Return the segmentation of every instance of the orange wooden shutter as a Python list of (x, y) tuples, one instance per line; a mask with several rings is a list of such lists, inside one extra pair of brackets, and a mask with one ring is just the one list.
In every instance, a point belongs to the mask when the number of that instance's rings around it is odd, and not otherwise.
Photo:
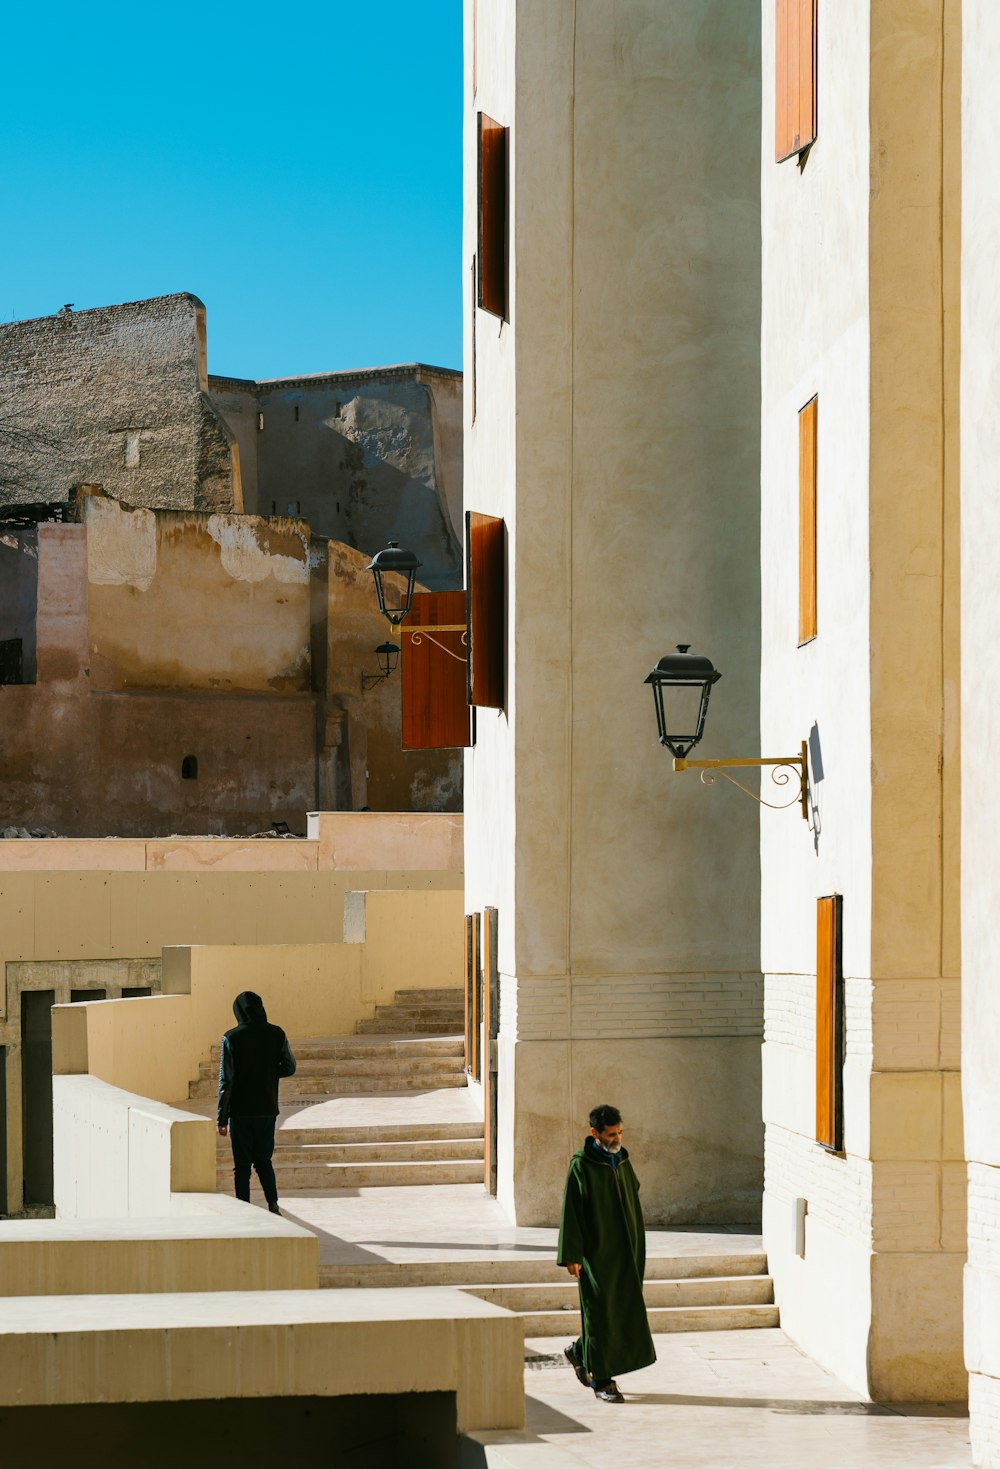
[(817, 130), (817, 95), (816, 72), (817, 36), (817, 0), (775, 0), (775, 156), (777, 163), (798, 153), (815, 141)]
[(479, 306), (505, 320), (508, 314), (508, 198), (508, 130), (483, 113), (478, 113), (479, 213), (478, 258), (479, 264)]
[(817, 594), (817, 477), (818, 399), (814, 397), (799, 413), (799, 623), (798, 640), (800, 645), (816, 637), (818, 629)]
[(402, 748), (408, 750), (470, 746), (470, 713), (467, 698), (466, 597), (464, 591), (414, 594), (411, 614), (400, 628), (402, 639)]
[(505, 555), (504, 523), (502, 519), (468, 511), (466, 515), (466, 550), (469, 668), (468, 703), (481, 707), (504, 708), (504, 607)]
[(843, 984), (841, 972), (841, 897), (833, 896), (817, 899), (817, 908), (815, 1132), (817, 1143), (838, 1151), (842, 1146), (842, 1060), (843, 1034)]
[(470, 1048), (468, 1066), (469, 1073), (478, 1080), (480, 1072), (481, 1010), (481, 957), (480, 948), (481, 920), (480, 913), (472, 914), (471, 971), (471, 987)]

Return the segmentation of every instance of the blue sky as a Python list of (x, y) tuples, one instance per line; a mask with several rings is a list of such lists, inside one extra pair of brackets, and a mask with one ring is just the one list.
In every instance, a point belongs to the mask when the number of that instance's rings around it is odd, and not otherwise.
[(198, 294), (208, 306), (209, 372), (248, 377), (271, 377), (416, 360), (461, 367), (461, 129), (462, 75), (461, 0), (360, 0), (292, 5), (171, 2), (147, 9), (117, 4), (66, 5), (8, 6), (4, 23), (4, 84), (0, 92), (0, 145), (4, 206), (0, 230), (0, 320), (46, 315), (70, 301), (79, 309), (183, 290)]

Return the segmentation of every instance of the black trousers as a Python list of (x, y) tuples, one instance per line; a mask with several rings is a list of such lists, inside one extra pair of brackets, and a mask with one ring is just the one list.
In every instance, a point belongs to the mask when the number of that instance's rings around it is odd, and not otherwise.
[(234, 1180), (235, 1194), (238, 1199), (249, 1201), (251, 1167), (255, 1170), (268, 1204), (277, 1203), (277, 1186), (272, 1161), (276, 1116), (230, 1116), (229, 1126), (234, 1165)]

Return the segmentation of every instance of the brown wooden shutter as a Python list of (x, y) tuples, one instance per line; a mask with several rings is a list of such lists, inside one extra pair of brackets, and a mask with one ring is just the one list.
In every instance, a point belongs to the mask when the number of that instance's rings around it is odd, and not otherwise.
[(817, 96), (816, 73), (817, 38), (817, 0), (775, 0), (775, 157), (777, 162), (798, 154), (815, 140), (817, 132)]
[(815, 1112), (816, 1140), (824, 1147), (837, 1151), (843, 1147), (843, 1082), (842, 1069), (844, 1012), (843, 1005), (843, 979), (841, 969), (841, 936), (842, 898), (837, 895), (817, 899), (816, 1037)]
[(484, 1184), (493, 1196), (497, 1194), (498, 1086), (497, 1043), (499, 1024), (499, 989), (497, 908), (486, 907), (483, 914), (483, 929), (484, 1013), (483, 1017), (484, 1055), (483, 1073), (484, 1085)]
[(414, 594), (411, 612), (399, 630), (402, 636), (402, 746), (404, 750), (466, 747), (470, 745), (470, 712), (467, 699), (466, 598), (464, 591)]
[(504, 641), (505, 535), (503, 519), (468, 511), (466, 515), (466, 552), (469, 674), (468, 685), (468, 703), (481, 707), (504, 708)]
[(479, 211), (478, 257), (479, 267), (479, 288), (478, 303), (480, 307), (504, 319), (508, 319), (508, 130), (485, 114), (478, 113)]
[(817, 454), (818, 432), (818, 398), (814, 397), (799, 413), (799, 621), (798, 640), (800, 645), (816, 638), (818, 629), (817, 594)]

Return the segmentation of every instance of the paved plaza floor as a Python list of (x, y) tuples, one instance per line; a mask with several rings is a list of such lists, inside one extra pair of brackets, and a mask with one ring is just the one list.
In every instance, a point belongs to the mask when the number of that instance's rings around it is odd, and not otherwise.
[(562, 1343), (542, 1337), (526, 1342), (526, 1440), (556, 1445), (570, 1462), (602, 1469), (749, 1469), (922, 1469), (970, 1469), (968, 1419), (958, 1405), (886, 1406), (867, 1403), (798, 1350), (779, 1329), (684, 1333), (655, 1336), (658, 1360), (653, 1366), (619, 1379), (626, 1402), (620, 1405), (603, 1404), (579, 1384), (561, 1358)]

